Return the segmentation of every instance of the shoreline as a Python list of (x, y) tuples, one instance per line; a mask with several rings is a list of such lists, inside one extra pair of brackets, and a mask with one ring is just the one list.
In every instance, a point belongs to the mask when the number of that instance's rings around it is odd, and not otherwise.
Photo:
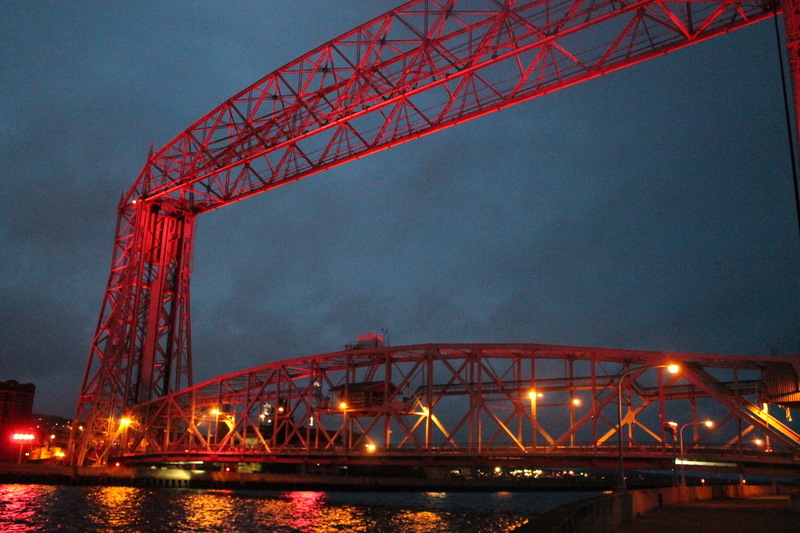
[(568, 479), (486, 478), (470, 479), (456, 477), (436, 478), (414, 477), (387, 477), (352, 475), (330, 475), (254, 473), (156, 468), (140, 468), (108, 466), (81, 467), (66, 465), (51, 465), (0, 463), (0, 483), (14, 484), (89, 485), (243, 490), (317, 490), (362, 491), (505, 492), (539, 491), (554, 492), (579, 492), (596, 493), (608, 490), (607, 484), (598, 481), (577, 483)]

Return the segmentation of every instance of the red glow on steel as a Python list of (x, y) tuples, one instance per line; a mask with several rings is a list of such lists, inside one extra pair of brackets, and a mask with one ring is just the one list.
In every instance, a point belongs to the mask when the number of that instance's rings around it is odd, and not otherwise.
[(101, 464), (116, 452), (113, 444), (121, 429), (113, 423), (131, 406), (165, 397), (192, 385), (189, 288), (196, 215), (397, 145), (771, 17), (774, 13), (772, 4), (755, 1), (670, 2), (645, 0), (624, 3), (608, 0), (586, 3), (581, 0), (529, 2), (487, 2), (470, 11), (453, 1), (415, 0), (407, 3), (319, 47), (251, 85), (204, 116), (159, 151), (150, 153), (146, 165), (120, 204), (110, 273), (74, 419), (86, 422), (86, 431), (75, 430), (75, 464), (87, 463), (91, 449)]

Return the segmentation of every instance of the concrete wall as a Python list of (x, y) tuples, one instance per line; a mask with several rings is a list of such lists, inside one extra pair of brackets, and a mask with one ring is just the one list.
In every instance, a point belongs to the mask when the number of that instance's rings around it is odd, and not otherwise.
[(667, 505), (712, 499), (729, 498), (742, 498), (776, 494), (777, 490), (774, 485), (727, 485), (725, 486), (707, 486), (671, 487), (656, 489), (649, 489), (630, 491), (632, 496), (631, 509), (629, 520), (654, 509)]
[(575, 532), (614, 533), (618, 524), (622, 523), (623, 516), (629, 508), (629, 500), (618, 494), (610, 493), (560, 506), (540, 516), (515, 530), (520, 533), (570, 533)]
[(662, 506), (711, 499), (752, 497), (776, 494), (778, 489), (772, 485), (733, 485), (729, 486), (670, 487), (654, 489), (633, 490), (623, 493), (610, 493), (560, 506), (517, 529), (521, 533), (580, 533), (588, 531), (603, 533), (613, 533), (620, 525), (631, 523), (635, 517)]

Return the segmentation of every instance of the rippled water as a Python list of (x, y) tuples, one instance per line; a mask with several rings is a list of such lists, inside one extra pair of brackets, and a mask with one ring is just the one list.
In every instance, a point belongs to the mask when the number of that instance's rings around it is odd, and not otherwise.
[(305, 533), (364, 532), (432, 533), (437, 532), (508, 532), (528, 521), (531, 516), (566, 502), (590, 496), (585, 493), (380, 493), (296, 491), (292, 492), (270, 492), (179, 489), (152, 489), (125, 487), (84, 487), (37, 485), (0, 485), (0, 531), (7, 533), (45, 532), (108, 533), (112, 532), (149, 533), (254, 532), (301, 532)]

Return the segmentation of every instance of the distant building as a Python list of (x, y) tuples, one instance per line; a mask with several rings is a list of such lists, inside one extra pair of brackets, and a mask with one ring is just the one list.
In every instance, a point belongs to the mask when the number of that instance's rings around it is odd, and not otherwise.
[(36, 439), (30, 447), (28, 460), (40, 462), (61, 463), (65, 456), (72, 428), (72, 420), (58, 416), (33, 413), (32, 418), (32, 433), (36, 435)]
[(32, 423), (32, 412), (35, 393), (35, 385), (29, 383), (23, 384), (13, 380), (0, 382), (0, 461), (13, 461), (17, 459), (19, 444), (13, 441), (13, 434), (21, 432), (30, 432)]
[(383, 336), (383, 335), (370, 332), (369, 333), (358, 335), (356, 342), (346, 345), (345, 348), (349, 350), (375, 348), (387, 346)]

